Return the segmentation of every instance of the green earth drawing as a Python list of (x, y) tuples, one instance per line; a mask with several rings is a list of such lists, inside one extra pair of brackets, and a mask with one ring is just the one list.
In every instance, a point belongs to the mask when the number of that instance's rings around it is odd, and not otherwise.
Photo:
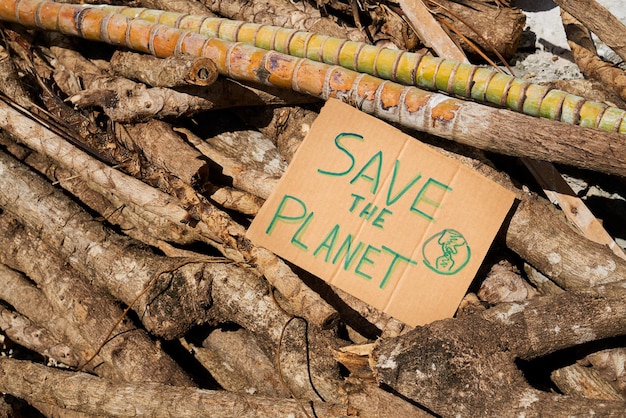
[(471, 250), (466, 240), (461, 233), (452, 229), (444, 229), (431, 237), (423, 244), (422, 248), (423, 262), (428, 268), (437, 273), (443, 275), (454, 275), (463, 269), (467, 264), (471, 257)]

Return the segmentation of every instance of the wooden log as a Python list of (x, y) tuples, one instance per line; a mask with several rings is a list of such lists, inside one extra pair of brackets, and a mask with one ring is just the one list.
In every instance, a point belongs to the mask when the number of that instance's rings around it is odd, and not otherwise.
[(134, 383), (117, 383), (86, 374), (53, 369), (33, 363), (6, 358), (1, 358), (0, 363), (0, 390), (33, 403), (44, 400), (64, 409), (100, 416), (117, 417), (143, 417), (166, 416), (187, 417), (210, 416), (215, 418), (239, 416), (244, 417), (303, 417), (315, 413), (325, 417), (345, 417), (349, 415), (348, 408), (344, 406), (319, 402), (304, 406), (291, 399), (274, 398), (188, 388), (148, 382)]
[(626, 60), (626, 26), (605, 8), (594, 0), (555, 0), (554, 2), (585, 25), (590, 30), (598, 36), (603, 42), (617, 53), (622, 59)]
[(587, 363), (593, 366), (595, 370), (599, 371), (604, 378), (623, 396), (626, 396), (626, 348), (622, 347), (618, 347), (599, 351), (588, 355), (583, 359)]
[[(35, 324), (25, 316), (4, 307), (0, 305), (0, 330), (10, 339), (16, 343), (58, 363), (72, 367), (79, 366), (78, 360), (69, 346), (61, 342), (57, 339), (46, 329)], [(0, 267), (0, 271), (4, 268)]]
[(202, 57), (184, 56), (177, 56), (161, 59), (148, 55), (142, 55), (129, 52), (116, 51), (111, 58), (110, 63), (113, 70), (120, 75), (127, 78), (132, 78), (145, 84), (155, 87), (177, 87), (189, 85), (204, 86), (212, 85), (216, 80), (218, 75), (217, 68), (211, 60)]
[(274, 297), (269, 291), (267, 284), (254, 274), (239, 275), (238, 280), (232, 280), (227, 276), (217, 276), (213, 278), (211, 294), (213, 300), (218, 302), (212, 312), (212, 321), (218, 324), (232, 322), (239, 324), (254, 335), (258, 344), (273, 362), (282, 375), (288, 387), (298, 399), (319, 399), (320, 396), (328, 401), (338, 398), (338, 389), (340, 378), (336, 362), (332, 359), (331, 350), (337, 349), (339, 341), (335, 340), (333, 330), (325, 330), (299, 319), (295, 319), (276, 305), (283, 306), (284, 299)]
[(148, 162), (149, 167), (144, 167), (145, 170), (151, 169), (161, 169), (177, 178), (189, 186), (202, 185), (209, 179), (209, 168), (201, 153), (196, 150), (180, 137), (169, 124), (154, 119), (144, 123), (130, 124), (118, 127), (116, 137), (127, 149), (135, 151)]
[(506, 234), (506, 245), (517, 253), (530, 264), (549, 277), (562, 288), (582, 290), (601, 284), (624, 280), (626, 276), (626, 261), (615, 255), (609, 247), (587, 240), (565, 224), (559, 214), (548, 202), (533, 195), (520, 195), (521, 200), (509, 224)]
[[(257, 344), (254, 334), (242, 329), (231, 331), (225, 331), (218, 329), (212, 332), (203, 342), (201, 346), (195, 346), (185, 341), (184, 344), (187, 349), (191, 350), (195, 358), (207, 369), (223, 389), (233, 392), (287, 398), (291, 396), (287, 387), (282, 384), (272, 361)], [(237, 350), (232, 349), (237, 346)]]
[(280, 156), (277, 149), (271, 141), (260, 132), (249, 130), (243, 130), (218, 134), (210, 138), (201, 139), (190, 131), (185, 129), (178, 130), (184, 133), (188, 141), (192, 144), (204, 155), (220, 166), (222, 174), (232, 178), (232, 185), (242, 190), (257, 196), (263, 199), (267, 199), (277, 184), (279, 179), (285, 171), (287, 166)]
[(310, 129), (311, 125), (319, 113), (319, 112), (298, 106), (265, 106), (263, 107), (249, 107), (239, 108), (235, 110), (236, 114), (247, 123), (253, 126), (272, 140), (278, 149), (283, 159), (287, 162), (291, 162), (294, 154), (302, 141)]
[(614, 388), (602, 377), (600, 372), (590, 367), (584, 367), (578, 364), (573, 364), (556, 370), (551, 373), (551, 379), (556, 385), (562, 393), (571, 396), (592, 399), (602, 399), (618, 401), (624, 401), (626, 398)]
[[(126, 381), (149, 381), (169, 382), (186, 386), (192, 385), (191, 380), (173, 360), (149, 338), (146, 332), (136, 327), (129, 321), (118, 322), (123, 316), (123, 310), (105, 293), (92, 287), (49, 247), (37, 240), (33, 231), (16, 222), (7, 211), (0, 216), (1, 243), (0, 262), (22, 271), (37, 284), (51, 309), (47, 318), (37, 318), (41, 325), (72, 347), (73, 354), (79, 358), (81, 366), (86, 366), (86, 370), (117, 380)], [(38, 299), (31, 299), (22, 303), (35, 303)], [(92, 364), (86, 362), (98, 353)], [(107, 339), (111, 330), (111, 338)], [(102, 350), (97, 351), (102, 344)]]
[(2, 307), (2, 318), (0, 327), (7, 336), (15, 342), (56, 361), (71, 367), (77, 367), (81, 361), (81, 356), (74, 350), (73, 346), (63, 333), (58, 331), (62, 328), (62, 322), (42, 293), (36, 286), (21, 273), (10, 268), (4, 264), (0, 264), (0, 299), (11, 305), (15, 311)]
[[(134, 202), (125, 199), (117, 194), (117, 189), (104, 187), (100, 184), (94, 184), (70, 171), (55, 164), (49, 159), (36, 152), (31, 152), (24, 161), (29, 166), (48, 178), (52, 182), (59, 185), (78, 199), (108, 222), (120, 228), (124, 233), (132, 238), (159, 249), (168, 255), (168, 249), (173, 243), (179, 246), (202, 242), (202, 237), (194, 232), (188, 225), (157, 216)], [(120, 172), (122, 178), (126, 177)], [(129, 179), (136, 180), (130, 176)]]
[(394, 418), (401, 417), (424, 418), (431, 418), (435, 416), (422, 408), (395, 395), (372, 383), (365, 382), (359, 379), (348, 378), (342, 386), (341, 391), (346, 404), (350, 406), (352, 410), (359, 411), (359, 418)]
[(570, 49), (577, 65), (586, 77), (601, 81), (605, 86), (613, 90), (624, 100), (626, 100), (626, 75), (623, 70), (616, 67), (610, 63), (604, 61), (597, 55), (595, 45), (588, 30), (572, 16), (566, 12), (562, 11), (561, 15)]
[(529, 280), (542, 295), (552, 295), (564, 292), (564, 289), (561, 288), (546, 276), (527, 263), (524, 263), (524, 270)]
[(626, 310), (622, 301), (626, 291), (622, 284), (610, 287), (605, 286), (583, 293), (566, 292), (560, 295), (535, 298), (522, 304), (503, 303), (485, 311), (452, 319), (437, 321), (399, 337), (379, 341), (371, 356), (371, 363), (379, 382), (388, 385), (402, 395), (419, 403), (438, 415), (447, 416), (466, 416), (479, 415), (498, 416), (547, 414), (551, 416), (566, 416), (583, 412), (588, 415), (621, 416), (626, 406), (625, 402), (591, 400), (564, 396), (540, 391), (530, 386), (516, 365), (516, 359), (533, 359), (569, 347), (622, 334), (626, 319)]

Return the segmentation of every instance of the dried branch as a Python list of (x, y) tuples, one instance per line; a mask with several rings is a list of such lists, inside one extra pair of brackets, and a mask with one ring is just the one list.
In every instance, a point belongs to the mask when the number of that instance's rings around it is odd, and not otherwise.
[[(187, 388), (155, 383), (118, 383), (92, 376), (87, 374), (57, 370), (33, 363), (5, 358), (0, 358), (0, 390), (35, 403), (43, 398), (63, 409), (101, 416), (118, 417), (136, 417), (167, 416), (186, 417), (209, 416), (217, 418), (238, 416), (245, 417), (306, 417), (296, 400), (238, 394), (221, 391), (213, 391)], [(348, 407), (316, 401), (306, 413), (327, 417), (343, 417), (349, 415)]]
[(585, 25), (590, 30), (598, 36), (603, 42), (617, 53), (622, 59), (626, 60), (626, 26), (613, 15), (604, 7), (594, 0), (555, 0), (554, 2)]
[(212, 60), (203, 57), (185, 56), (176, 56), (160, 59), (150, 55), (144, 55), (128, 52), (116, 51), (113, 55), (110, 62), (113, 71), (126, 78), (133, 78), (145, 84), (155, 87), (177, 87), (189, 85), (204, 86), (210, 86), (215, 82), (218, 76), (217, 68)]
[(211, 0), (201, 0), (199, 1), (216, 14), (236, 20), (240, 20), (263, 24), (310, 31), (356, 41), (364, 41), (365, 37), (359, 29), (342, 27), (329, 18), (322, 17), (320, 11), (306, 3), (292, 3), (288, 0), (270, 1), (266, 0), (262, 1), (249, 2), (241, 0), (233, 1)]
[(601, 81), (605, 86), (613, 90), (624, 100), (626, 100), (626, 75), (624, 71), (603, 60), (597, 55), (595, 45), (588, 30), (572, 16), (566, 12), (562, 11), (561, 15), (570, 48), (577, 65), (586, 77)]
[(533, 266), (556, 282), (562, 288), (575, 290), (584, 289), (606, 283), (626, 280), (626, 261), (616, 256), (609, 247), (585, 239), (566, 224), (556, 210), (546, 201), (533, 196), (521, 196), (520, 204), (512, 217), (506, 233), (506, 245)]
[(583, 343), (622, 334), (626, 321), (623, 299), (626, 294), (623, 286), (614, 286), (581, 293), (566, 292), (560, 295), (537, 298), (522, 304), (502, 304), (483, 312), (432, 323), (399, 337), (380, 341), (372, 354), (372, 364), (378, 380), (440, 415), (479, 415), (500, 416), (522, 413), (555, 416), (585, 413), (606, 416), (621, 416), (626, 406), (625, 402), (595, 401), (546, 393), (530, 387), (515, 363), (515, 359), (531, 359)]
[[(128, 321), (118, 322), (123, 316), (123, 311), (106, 293), (92, 287), (49, 247), (37, 240), (34, 231), (20, 224), (6, 211), (0, 217), (0, 262), (23, 272), (36, 283), (46, 299), (43, 306), (50, 306), (47, 318), (32, 317), (63, 342), (72, 348), (72, 354), (80, 358), (80, 364), (84, 366), (100, 346), (104, 344), (94, 362), (87, 365), (87, 369), (103, 376), (124, 381), (151, 381), (166, 382), (186, 386), (191, 385), (191, 381), (178, 365), (154, 343), (147, 333)], [(25, 287), (14, 279), (10, 284), (15, 286), (13, 293)], [(16, 304), (21, 308), (23, 304), (34, 304), (38, 299), (29, 299)], [(110, 330), (115, 330), (111, 338), (106, 340)], [(34, 308), (25, 308), (24, 313), (31, 313)], [(12, 303), (15, 297), (7, 302)]]

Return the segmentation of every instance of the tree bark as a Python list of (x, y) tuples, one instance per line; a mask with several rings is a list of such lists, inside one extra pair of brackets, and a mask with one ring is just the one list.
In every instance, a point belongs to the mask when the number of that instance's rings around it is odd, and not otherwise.
[[(64, 165), (76, 165), (75, 159), (79, 159), (90, 165), (89, 169), (81, 166), (81, 172), (104, 185), (113, 185), (126, 194), (128, 200), (136, 201), (138, 192), (145, 192), (147, 196), (139, 195), (143, 203), (139, 205), (176, 222), (200, 220), (195, 227), (194, 231), (204, 237), (202, 241), (208, 240), (225, 255), (232, 260), (239, 262), (245, 259), (252, 261), (266, 277), (290, 302), (291, 307), (316, 324), (326, 324), (334, 319), (336, 312), (317, 295), (304, 285), (285, 263), (265, 249), (254, 247), (245, 238), (245, 229), (234, 221), (225, 213), (212, 206), (208, 201), (202, 200), (188, 211), (180, 207), (171, 196), (166, 197), (137, 180), (118, 184), (114, 179), (119, 177), (119, 172), (91, 159), (46, 129), (0, 103), (0, 116), (5, 117), (5, 128), (27, 145), (36, 150), (65, 161)], [(25, 187), (25, 191), (36, 183), (53, 208), (69, 205), (73, 207), (67, 213), (82, 212), (78, 208), (61, 198), (57, 192), (48, 193), (46, 184), (36, 182)], [(139, 287), (149, 281), (145, 276), (140, 282), (116, 284), (110, 284), (115, 295), (123, 300), (130, 301), (141, 291), (137, 289), (123, 295), (118, 292), (132, 286)], [(59, 219), (49, 219), (50, 223), (46, 223), (37, 215), (36, 210), (31, 210), (32, 221), (49, 227), (49, 231), (63, 242), (61, 231), (52, 227)], [(83, 226), (77, 218), (73, 218), (76, 233), (84, 239), (85, 249), (90, 247), (89, 241), (98, 242), (103, 239), (100, 231), (93, 236), (87, 237), (79, 230)], [(174, 325), (171, 321), (162, 319), (151, 324), (164, 331), (164, 324)], [(105, 263), (102, 273), (105, 277), (111, 266)], [(14, 186), (8, 192), (20, 194), (19, 190)], [(186, 329), (190, 324), (180, 323), (181, 329)], [(191, 287), (195, 286), (192, 277), (188, 276)], [(153, 271), (157, 269), (156, 264), (147, 269)], [(58, 202), (51, 202), (50, 199), (62, 199)], [(112, 257), (118, 262), (124, 258)], [(94, 262), (98, 263), (102, 259), (96, 257)], [(70, 228), (62, 221), (63, 228)], [(34, 207), (44, 204), (38, 201)], [(23, 179), (20, 184), (30, 183)], [(13, 204), (22, 204), (19, 199)], [(85, 220), (85, 225), (93, 222)], [(186, 306), (194, 310), (198, 307)], [(146, 320), (150, 323), (149, 313)], [(177, 334), (175, 330), (171, 337)]]
[(167, 416), (188, 417), (209, 416), (214, 418), (239, 416), (244, 417), (307, 417), (302, 408), (310, 415), (315, 413), (325, 417), (342, 417), (350, 415), (348, 408), (340, 405), (315, 402), (312, 407), (308, 404), (300, 404), (291, 399), (265, 397), (180, 387), (148, 382), (134, 383), (118, 383), (83, 373), (57, 370), (33, 363), (5, 358), (0, 358), (0, 390), (32, 402), (36, 402), (43, 399), (61, 408), (98, 416), (121, 417), (163, 417)]
[[(18, 290), (24, 290), (25, 284), (10, 277), (3, 277), (3, 285), (13, 286), (12, 295), (7, 294), (12, 289), (5, 289), (6, 301), (21, 309), (22, 314), (31, 314), (34, 322), (48, 330), (72, 350), (66, 357), (79, 359), (79, 364), (68, 365), (83, 366), (88, 370), (110, 378), (125, 381), (153, 381), (187, 386), (192, 385), (191, 381), (178, 365), (154, 343), (144, 330), (140, 329), (129, 320), (117, 321), (124, 318), (123, 310), (104, 292), (87, 284), (85, 279), (54, 254), (52, 249), (36, 239), (36, 232), (17, 223), (6, 211), (0, 217), (0, 262), (23, 272), (38, 285), (41, 292), (35, 294), (35, 288), (18, 295)], [(48, 305), (47, 317), (40, 314), (32, 315), (34, 309), (40, 309)], [(26, 306), (37, 302), (43, 306)], [(96, 359), (86, 364), (97, 353)], [(30, 292), (31, 298), (25, 298)]]
[(601, 81), (604, 85), (617, 93), (621, 99), (626, 100), (626, 75), (624, 71), (607, 62), (603, 61), (598, 55), (590, 33), (583, 25), (565, 11), (561, 14), (569, 46), (576, 63), (584, 75), (589, 78)]
[(199, 0), (205, 6), (215, 13), (234, 20), (240, 20), (269, 25), (286, 27), (323, 34), (340, 38), (358, 41), (365, 41), (365, 35), (357, 29), (342, 27), (330, 18), (322, 16), (320, 10), (305, 4), (292, 3), (286, 0), (272, 1), (265, 0), (256, 2), (212, 0)]
[(545, 200), (532, 195), (521, 195), (521, 200), (511, 219), (506, 232), (506, 245), (517, 253), (533, 266), (553, 280), (560, 286), (567, 289), (580, 290), (606, 283), (626, 280), (626, 261), (616, 256), (609, 247), (598, 244), (584, 238), (565, 223), (561, 215)]
[(594, 0), (554, 0), (554, 2), (585, 25), (590, 30), (596, 34), (601, 40), (618, 54), (622, 59), (626, 60), (626, 26), (605, 8)]
[(453, 319), (438, 321), (398, 337), (379, 341), (371, 356), (371, 363), (379, 382), (386, 384), (404, 396), (443, 416), (513, 416), (519, 414), (550, 416), (586, 415), (621, 416), (626, 406), (625, 402), (595, 401), (547, 393), (533, 388), (529, 385), (515, 363), (516, 359), (532, 359), (563, 349), (599, 339), (621, 335), (626, 324), (626, 310), (623, 304), (624, 287), (600, 288), (583, 293), (566, 292), (560, 295), (537, 298), (522, 304), (502, 304), (485, 311)]

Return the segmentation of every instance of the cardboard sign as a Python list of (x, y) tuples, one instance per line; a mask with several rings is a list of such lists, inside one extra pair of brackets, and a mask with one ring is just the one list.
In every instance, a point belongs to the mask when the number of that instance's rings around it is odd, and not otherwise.
[(277, 187), (258, 213), (247, 234), (249, 239), (371, 305), (412, 326), (421, 325), (453, 315), (478, 269), (514, 199), (513, 193), (385, 123), (336, 100), (329, 100), (322, 110)]

